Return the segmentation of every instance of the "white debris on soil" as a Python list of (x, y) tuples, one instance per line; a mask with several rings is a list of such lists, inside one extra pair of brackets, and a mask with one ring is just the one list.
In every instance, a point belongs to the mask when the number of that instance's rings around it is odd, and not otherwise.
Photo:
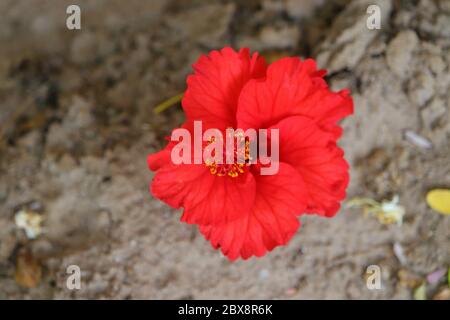
[(399, 261), (401, 265), (407, 265), (407, 259), (404, 253), (403, 247), (402, 246), (399, 242), (395, 242), (393, 248), (395, 255)]
[(414, 145), (419, 148), (423, 149), (428, 150), (432, 148), (432, 144), (429, 140), (422, 136), (418, 134), (411, 130), (406, 130), (405, 133), (405, 138)]
[(15, 223), (17, 227), (23, 229), (29, 239), (34, 239), (38, 237), (42, 232), (42, 223), (44, 218), (41, 214), (34, 212), (26, 210), (21, 210), (15, 214)]

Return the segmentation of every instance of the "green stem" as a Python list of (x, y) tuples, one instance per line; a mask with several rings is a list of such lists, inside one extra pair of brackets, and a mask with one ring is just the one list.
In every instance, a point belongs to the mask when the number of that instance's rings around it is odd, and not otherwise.
[(168, 99), (163, 102), (155, 107), (153, 111), (154, 111), (155, 114), (159, 114), (173, 105), (174, 105), (182, 100), (184, 93), (181, 93)]

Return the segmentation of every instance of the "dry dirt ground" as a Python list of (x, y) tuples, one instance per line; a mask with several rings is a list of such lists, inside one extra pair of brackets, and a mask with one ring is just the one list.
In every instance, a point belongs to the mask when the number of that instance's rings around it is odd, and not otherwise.
[[(82, 9), (82, 30), (70, 31), (65, 28), (66, 6), (74, 1), (0, 0), (0, 299), (24, 298), (205, 299), (256, 298), (283, 299), (410, 299), (421, 280), (429, 274), (450, 265), (450, 218), (432, 211), (425, 203), (425, 192), (434, 187), (450, 187), (450, 72), (450, 1), (397, 1), (296, 1), (162, 1), (114, 0), (76, 1)], [(380, 201), (398, 195), (406, 210), (403, 225), (382, 225), (374, 217), (365, 217), (359, 209), (343, 209), (333, 220), (312, 216), (302, 218), (303, 225), (290, 243), (261, 258), (231, 263), (205, 241), (194, 227), (179, 222), (180, 213), (148, 195), (148, 185), (152, 177), (146, 166), (146, 155), (160, 148), (166, 135), (184, 119), (178, 105), (158, 115), (153, 114), (152, 107), (185, 89), (185, 77), (200, 54), (227, 45), (263, 51), (268, 57), (287, 55), (317, 57), (320, 67), (329, 69), (328, 81), (334, 89), (350, 87), (354, 98), (356, 114), (344, 121), (345, 133), (341, 143), (351, 164), (352, 179), (347, 198), (363, 195)], [(44, 232), (32, 241), (16, 226), (14, 216), (21, 209), (37, 212), (42, 217)], [(373, 263), (382, 269), (382, 289), (367, 290), (364, 271)], [(368, 30), (366, 9), (370, 3), (380, 5), (382, 18), (380, 30)], [(66, 267), (73, 264), (81, 268), (81, 290), (66, 289)], [(427, 296), (446, 295), (443, 281), (427, 286)]]

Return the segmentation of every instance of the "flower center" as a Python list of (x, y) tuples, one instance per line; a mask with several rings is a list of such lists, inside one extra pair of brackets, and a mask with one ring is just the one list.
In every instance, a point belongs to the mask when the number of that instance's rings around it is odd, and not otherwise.
[[(205, 160), (205, 164), (209, 169), (211, 174), (216, 175), (220, 177), (224, 176), (228, 176), (234, 178), (245, 172), (246, 168), (250, 165), (250, 142), (248, 138), (244, 136), (241, 132), (235, 132), (233, 139), (234, 141), (232, 150), (228, 150), (225, 146), (223, 149), (223, 160), (219, 164), (214, 157)], [(226, 163), (226, 159), (230, 159), (228, 158), (233, 158), (233, 163)], [(212, 137), (207, 144), (209, 145), (215, 141)]]

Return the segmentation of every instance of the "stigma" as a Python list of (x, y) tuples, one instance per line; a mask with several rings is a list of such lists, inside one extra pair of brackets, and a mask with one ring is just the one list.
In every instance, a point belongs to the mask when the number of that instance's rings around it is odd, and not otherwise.
[[(227, 148), (224, 148), (223, 153), (223, 161), (217, 161), (217, 157), (212, 157), (205, 159), (205, 166), (209, 169), (210, 173), (219, 177), (223, 177), (227, 176), (233, 178), (235, 178), (242, 174), (246, 172), (247, 168), (250, 164), (251, 157), (250, 156), (250, 142), (248, 138), (244, 136), (241, 132), (235, 132), (233, 140), (233, 146), (232, 150), (227, 150)], [(207, 144), (208, 145), (216, 141), (215, 138), (210, 138)], [(226, 159), (232, 159), (234, 163), (227, 163)]]

